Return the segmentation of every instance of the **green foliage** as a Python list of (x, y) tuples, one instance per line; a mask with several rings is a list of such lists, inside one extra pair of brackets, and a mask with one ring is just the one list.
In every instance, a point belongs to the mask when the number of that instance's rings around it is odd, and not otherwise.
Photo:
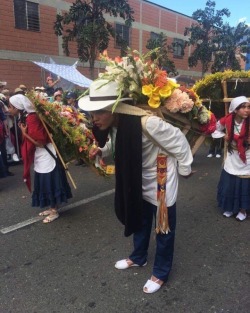
[(222, 71), (226, 69), (231, 69), (235, 71), (240, 70), (240, 64), (236, 57), (236, 49), (243, 51), (247, 51), (247, 47), (250, 42), (250, 28), (244, 23), (239, 23), (235, 28), (231, 27), (227, 24), (223, 25), (221, 29), (220, 33), (217, 37), (218, 47), (219, 51), (215, 52), (214, 57), (214, 62), (211, 68), (213, 72)]
[(170, 73), (174, 76), (178, 75), (175, 65), (173, 61), (169, 59), (168, 54), (172, 52), (173, 52), (173, 46), (168, 45), (167, 42), (167, 36), (162, 33), (161, 31), (161, 33), (157, 35), (154, 39), (150, 38), (147, 43), (146, 48), (150, 50), (152, 50), (158, 48), (157, 53), (156, 52), (151, 54), (151, 59), (152, 61), (158, 58), (158, 64), (160, 68), (162, 68), (167, 71), (168, 75)]
[(57, 14), (55, 23), (54, 24), (54, 31), (57, 36), (62, 36), (63, 42), (62, 46), (66, 55), (70, 55), (69, 44), (72, 40), (77, 43), (77, 51), (80, 61), (85, 62), (89, 61), (91, 78), (93, 79), (93, 73), (95, 61), (100, 53), (107, 49), (110, 38), (115, 36), (115, 31), (112, 25), (105, 20), (104, 13), (114, 17), (120, 17), (125, 21), (125, 25), (130, 26), (134, 20), (133, 17), (133, 11), (129, 5), (127, 0), (92, 0), (90, 1), (76, 0), (69, 9), (69, 12), (64, 13), (63, 15)]
[(188, 46), (192, 45), (196, 47), (195, 48), (192, 54), (189, 58), (189, 67), (196, 67), (199, 61), (202, 65), (202, 76), (207, 72), (212, 61), (213, 53), (218, 50), (218, 42), (217, 37), (220, 33), (221, 29), (223, 25), (223, 16), (230, 16), (229, 10), (224, 8), (225, 9), (215, 11), (215, 2), (210, 0), (206, 2), (206, 6), (204, 10), (199, 9), (193, 13), (192, 17), (196, 22), (191, 25), (191, 27), (185, 29), (185, 36), (190, 36), (187, 42)]

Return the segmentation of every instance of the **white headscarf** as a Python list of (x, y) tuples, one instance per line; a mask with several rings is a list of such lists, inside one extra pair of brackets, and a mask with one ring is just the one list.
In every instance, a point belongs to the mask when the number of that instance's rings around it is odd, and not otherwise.
[(19, 110), (23, 110), (27, 112), (27, 113), (31, 113), (36, 111), (34, 106), (30, 100), (25, 96), (21, 94), (18, 94), (11, 97), (10, 97), (9, 101), (13, 106)]
[(235, 98), (231, 101), (229, 108), (229, 113), (231, 113), (235, 110), (242, 104), (245, 103), (249, 103), (248, 99), (244, 96), (240, 96)]

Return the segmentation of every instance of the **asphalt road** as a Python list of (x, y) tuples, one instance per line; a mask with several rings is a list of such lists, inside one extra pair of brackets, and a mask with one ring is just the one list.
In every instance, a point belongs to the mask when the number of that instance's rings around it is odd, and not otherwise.
[(0, 180), (1, 209), (0, 214), (0, 313), (73, 313), (77, 312), (90, 313), (149, 313), (153, 312), (176, 313), (250, 313), (250, 254), (249, 249), (250, 235), (249, 228), (250, 218), (241, 223), (232, 218), (227, 219), (222, 217), (218, 210), (216, 200), (216, 187), (221, 169), (222, 159), (206, 159), (207, 148), (203, 148), (196, 154), (193, 169), (198, 171), (188, 180), (181, 178), (177, 206), (178, 213), (174, 265), (168, 282), (156, 294), (150, 295), (142, 293), (142, 287), (150, 276), (155, 248), (153, 235), (150, 247), (148, 265), (143, 268), (132, 268), (125, 271), (118, 271), (113, 267), (117, 260), (127, 257), (131, 250), (132, 238), (123, 237), (123, 227), (116, 219), (113, 208), (114, 178), (99, 177), (88, 168), (70, 166), (72, 175), (77, 184), (77, 190), (73, 190), (74, 197), (64, 208), (65, 210), (57, 221), (46, 225), (36, 218), (39, 211), (30, 207), (30, 195), (22, 181), (22, 165), (10, 167), (16, 176)]

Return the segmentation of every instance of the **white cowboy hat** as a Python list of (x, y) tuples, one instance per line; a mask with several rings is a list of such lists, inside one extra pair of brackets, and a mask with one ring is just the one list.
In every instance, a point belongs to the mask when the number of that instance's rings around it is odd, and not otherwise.
[(239, 106), (243, 103), (249, 103), (249, 100), (244, 96), (240, 96), (235, 98), (231, 101), (229, 108), (229, 113), (231, 113), (235, 110), (236, 110), (238, 106)]
[[(82, 110), (87, 111), (95, 111), (102, 110), (114, 104), (116, 101), (118, 97), (118, 85), (116, 82), (103, 79), (99, 79), (92, 82), (89, 88), (89, 95), (83, 97), (79, 99), (78, 104), (78, 105)], [(133, 100), (130, 98), (121, 98), (118, 102), (125, 100)]]

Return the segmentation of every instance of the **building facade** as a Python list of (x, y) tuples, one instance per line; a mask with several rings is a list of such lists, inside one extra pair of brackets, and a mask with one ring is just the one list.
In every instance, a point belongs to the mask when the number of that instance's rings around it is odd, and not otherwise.
[[(71, 0), (0, 0), (0, 81), (7, 81), (9, 89), (13, 89), (21, 84), (25, 84), (29, 88), (38, 85), (43, 85), (47, 74), (31, 61), (48, 62), (51, 58), (58, 64), (73, 65), (77, 59), (77, 52), (73, 43), (71, 46), (69, 58), (64, 55), (62, 47), (62, 39), (54, 34), (53, 26), (56, 19), (56, 14), (68, 11), (70, 6), (75, 1)], [(135, 21), (130, 29), (125, 28), (124, 21), (118, 18), (114, 19), (107, 15), (107, 20), (113, 23), (117, 31), (128, 41), (131, 48), (143, 52), (147, 52), (146, 46), (148, 39), (162, 32), (167, 36), (169, 45), (173, 42), (177, 43), (173, 53), (168, 56), (174, 61), (179, 74), (186, 75), (195, 78), (201, 77), (201, 67), (191, 68), (188, 67), (188, 58), (191, 52), (191, 47), (185, 47), (183, 56), (182, 48), (185, 38), (184, 33), (185, 27), (190, 27), (192, 21), (191, 17), (182, 14), (161, 6), (155, 4), (149, 1), (139, 0), (129, 0), (129, 4), (133, 8)], [(115, 39), (111, 39), (108, 49), (109, 56), (113, 57), (120, 54), (120, 48)], [(77, 69), (89, 78), (89, 72), (88, 63), (79, 65)], [(100, 63), (96, 61), (96, 75), (103, 70)]]

